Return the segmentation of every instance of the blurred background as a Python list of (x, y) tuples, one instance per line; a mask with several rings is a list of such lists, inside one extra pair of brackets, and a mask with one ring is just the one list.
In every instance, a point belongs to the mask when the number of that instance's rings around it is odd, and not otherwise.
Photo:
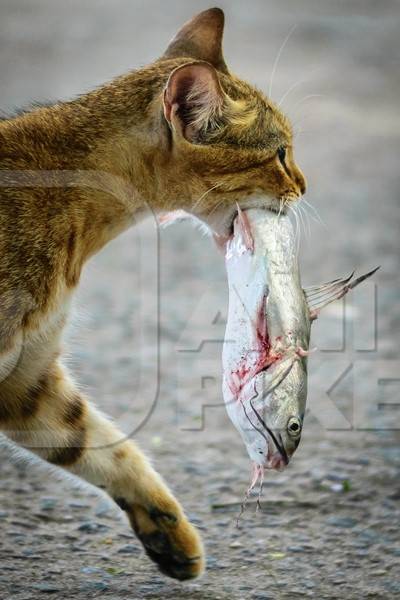
[[(185, 222), (159, 232), (150, 218), (114, 241), (86, 267), (65, 346), (71, 369), (99, 407), (114, 418), (126, 434), (133, 434), (180, 498), (194, 522), (200, 527), (208, 551), (208, 570), (202, 580), (182, 586), (162, 578), (144, 556), (120, 512), (94, 490), (64, 479), (35, 462), (24, 462), (6, 443), (0, 451), (0, 595), (20, 600), (52, 593), (58, 598), (110, 596), (117, 598), (275, 599), (302, 596), (320, 598), (395, 598), (400, 594), (399, 569), (400, 362), (399, 349), (399, 172), (400, 126), (399, 115), (400, 14), (397, 0), (284, 0), (219, 1), (226, 14), (225, 56), (230, 69), (267, 92), (272, 83), (272, 96), (294, 121), (296, 159), (308, 178), (307, 211), (301, 233), (302, 280), (306, 286), (382, 265), (376, 276), (345, 301), (331, 306), (313, 327), (313, 345), (319, 348), (309, 361), (309, 409), (301, 445), (286, 472), (267, 474), (262, 513), (250, 502), (237, 529), (236, 516), (249, 481), (250, 465), (244, 446), (226, 416), (221, 393), (221, 354), (227, 305), (227, 291), (223, 259), (212, 242)], [(72, 0), (68, 2), (2, 0), (0, 4), (0, 108), (6, 113), (35, 101), (68, 99), (158, 57), (181, 24), (210, 4), (202, 1)]]

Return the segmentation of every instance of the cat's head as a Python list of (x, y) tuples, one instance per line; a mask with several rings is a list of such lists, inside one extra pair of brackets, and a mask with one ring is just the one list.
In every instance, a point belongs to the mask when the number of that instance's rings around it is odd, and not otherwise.
[(273, 102), (257, 89), (230, 73), (223, 58), (222, 45), (224, 14), (220, 9), (214, 8), (198, 14), (179, 31), (160, 60), (176, 65), (170, 74), (162, 98), (164, 118), (167, 124), (174, 176), (180, 176), (185, 197), (185, 209), (209, 224), (216, 230), (226, 233), (234, 220), (237, 201), (243, 208), (263, 204), (278, 211), (304, 194), (306, 185), (304, 176), (294, 161), (291, 123)]

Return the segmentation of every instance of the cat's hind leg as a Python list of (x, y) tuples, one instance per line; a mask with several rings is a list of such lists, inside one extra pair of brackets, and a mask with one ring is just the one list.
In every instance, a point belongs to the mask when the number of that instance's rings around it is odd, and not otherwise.
[(188, 521), (179, 503), (133, 441), (125, 439), (122, 433), (109, 421), (91, 406), (83, 395), (76, 387), (60, 364), (56, 361), (42, 376), (38, 383), (18, 395), (18, 399), (9, 397), (0, 387), (0, 427), (7, 436), (51, 463), (64, 468), (106, 491), (127, 515), (134, 531), (142, 543), (148, 555), (166, 575), (182, 580), (196, 577), (202, 573), (204, 566), (204, 554), (201, 540), (196, 530)]

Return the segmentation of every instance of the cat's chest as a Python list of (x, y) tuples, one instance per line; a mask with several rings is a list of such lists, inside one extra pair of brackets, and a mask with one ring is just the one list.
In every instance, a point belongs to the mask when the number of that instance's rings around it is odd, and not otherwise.
[(61, 336), (70, 310), (71, 298), (67, 295), (54, 306), (46, 311), (34, 315), (28, 326), (21, 326), (7, 343), (5, 339), (0, 356), (0, 385), (10, 378), (33, 380), (40, 374), (57, 355), (59, 351)]
[(31, 323), (30, 327), (24, 330), (24, 345), (25, 347), (37, 345), (39, 343), (43, 344), (47, 341), (49, 342), (62, 331), (66, 323), (68, 315), (70, 311), (71, 301), (71, 296), (69, 295), (63, 297), (54, 305), (44, 312), (35, 316)]

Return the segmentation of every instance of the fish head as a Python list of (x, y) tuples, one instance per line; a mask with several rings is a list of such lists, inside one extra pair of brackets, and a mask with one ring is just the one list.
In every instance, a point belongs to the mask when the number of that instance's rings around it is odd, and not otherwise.
[(267, 469), (274, 469), (278, 470), (286, 467), (299, 445), (303, 427), (307, 390), (307, 381), (305, 368), (301, 360), (293, 360), (290, 370), (271, 392), (269, 378), (258, 378), (254, 385), (255, 395), (246, 403), (247, 435), (245, 441), (248, 453), (253, 462)]
[(287, 466), (300, 443), (303, 425), (303, 415), (299, 414), (294, 411), (290, 411), (292, 414), (285, 420), (269, 419), (264, 415), (263, 422), (268, 421), (272, 425), (264, 428), (263, 435), (259, 432), (255, 433), (246, 445), (251, 460), (258, 465), (267, 469), (280, 470)]

